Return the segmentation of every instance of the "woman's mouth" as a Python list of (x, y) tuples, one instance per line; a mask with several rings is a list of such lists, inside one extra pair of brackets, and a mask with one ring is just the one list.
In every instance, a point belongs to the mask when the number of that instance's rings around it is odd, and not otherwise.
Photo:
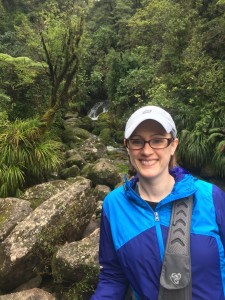
[(158, 161), (155, 159), (153, 160), (140, 160), (141, 164), (145, 166), (152, 166)]

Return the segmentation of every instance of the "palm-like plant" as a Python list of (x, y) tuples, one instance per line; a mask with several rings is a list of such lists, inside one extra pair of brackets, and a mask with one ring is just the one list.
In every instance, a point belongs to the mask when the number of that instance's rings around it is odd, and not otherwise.
[(225, 177), (225, 128), (223, 127), (219, 128), (214, 128), (210, 130), (209, 131), (210, 134), (208, 138), (208, 141), (211, 146), (211, 149), (214, 149), (214, 153), (212, 161), (214, 167), (218, 175), (222, 177)]
[(210, 115), (205, 112), (205, 115), (195, 125), (192, 130), (182, 130), (180, 137), (180, 145), (178, 150), (178, 154), (180, 158), (184, 165), (194, 169), (199, 170), (204, 166), (208, 165), (213, 168), (216, 174), (220, 177), (225, 177), (225, 127), (215, 127), (215, 125), (222, 124), (222, 119), (219, 114), (215, 122), (215, 116)]
[(190, 168), (199, 169), (208, 161), (210, 154), (210, 150), (207, 144), (207, 140), (206, 135), (203, 134), (199, 132), (193, 131), (184, 130), (181, 132), (180, 139), (180, 145), (178, 150), (178, 154), (181, 160), (184, 164), (189, 166)]
[(1, 155), (0, 160), (0, 197), (13, 196), (18, 195), (23, 188), (29, 183), (42, 179), (59, 166), (61, 161), (60, 156), (60, 143), (53, 140), (51, 138), (48, 134), (42, 135), (40, 130), (41, 126), (41, 122), (37, 119), (21, 120), (17, 120), (13, 123), (9, 122), (6, 118), (1, 122), (0, 129), (0, 151)]

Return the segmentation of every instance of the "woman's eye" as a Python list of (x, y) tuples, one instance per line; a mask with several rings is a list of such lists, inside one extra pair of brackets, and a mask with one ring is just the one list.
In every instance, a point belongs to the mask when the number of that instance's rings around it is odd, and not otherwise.
[(141, 140), (136, 139), (138, 140), (131, 140), (132, 144), (135, 145), (142, 145), (143, 143), (143, 141)]
[(163, 143), (163, 139), (152, 139), (151, 142), (153, 144), (159, 144)]

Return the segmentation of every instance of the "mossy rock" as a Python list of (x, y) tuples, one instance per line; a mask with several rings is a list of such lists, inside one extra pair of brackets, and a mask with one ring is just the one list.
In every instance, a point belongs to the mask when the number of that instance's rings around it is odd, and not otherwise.
[(117, 169), (113, 163), (106, 159), (103, 158), (98, 160), (95, 164), (90, 165), (86, 170), (87, 174), (86, 176), (92, 181), (94, 186), (101, 184), (104, 185), (108, 186), (112, 189), (119, 183), (121, 182), (121, 177)]
[(91, 133), (84, 129), (77, 127), (75, 128), (68, 128), (64, 131), (63, 138), (64, 143), (69, 144), (74, 144), (79, 145), (85, 140), (91, 137)]
[(90, 132), (92, 132), (92, 129), (93, 131), (95, 124), (94, 126), (94, 122), (90, 117), (86, 116), (84, 118), (83, 116), (80, 126), (80, 128), (82, 128)]
[(76, 165), (72, 165), (71, 167), (67, 168), (61, 170), (60, 174), (61, 178), (66, 179), (70, 177), (75, 177), (79, 175), (80, 175), (80, 170), (78, 166)]
[(102, 140), (106, 145), (111, 143), (112, 141), (111, 129), (109, 128), (103, 128), (105, 129), (101, 130), (100, 135), (99, 135)]
[(66, 166), (68, 167), (72, 167), (70, 166), (76, 165), (80, 168), (82, 169), (86, 163), (84, 159), (82, 158), (80, 154), (76, 153), (73, 154), (73, 155), (69, 157), (66, 161)]

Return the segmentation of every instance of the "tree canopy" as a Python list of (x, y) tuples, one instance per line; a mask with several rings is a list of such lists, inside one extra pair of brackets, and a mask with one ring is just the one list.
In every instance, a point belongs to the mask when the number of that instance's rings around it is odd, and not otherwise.
[(54, 0), (19, 0), (9, 1), (1, 0), (0, 5), (0, 64), (1, 72), (0, 95), (0, 108), (8, 114), (9, 119), (14, 123), (16, 119), (39, 118), (43, 133), (49, 129), (59, 111), (74, 110), (84, 116), (97, 101), (107, 101), (109, 105), (109, 113), (115, 121), (110, 135), (117, 141), (115, 131), (123, 129), (128, 115), (138, 107), (147, 104), (155, 104), (169, 110), (175, 119), (178, 128), (180, 143), (178, 154), (179, 163), (195, 171), (207, 165), (214, 169), (217, 176), (225, 178), (225, 84), (224, 80), (225, 56), (224, 50), (225, 42), (225, 1), (219, 0), (204, 1), (154, 0), (91, 0), (87, 1), (75, 0), (58, 1)]

